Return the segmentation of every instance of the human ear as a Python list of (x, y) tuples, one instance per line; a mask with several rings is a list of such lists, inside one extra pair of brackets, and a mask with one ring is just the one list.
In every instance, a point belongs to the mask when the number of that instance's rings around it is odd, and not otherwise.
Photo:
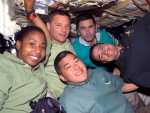
[(79, 29), (76, 30), (78, 35), (81, 35)]
[(16, 44), (16, 48), (18, 51), (21, 47), (21, 41), (17, 41)]
[(64, 76), (60, 74), (59, 76), (60, 80), (64, 81), (65, 83), (67, 81)]
[(99, 27), (98, 23), (97, 25), (96, 23), (95, 28), (96, 32)]
[(46, 25), (49, 31), (50, 31), (50, 22), (47, 22)]

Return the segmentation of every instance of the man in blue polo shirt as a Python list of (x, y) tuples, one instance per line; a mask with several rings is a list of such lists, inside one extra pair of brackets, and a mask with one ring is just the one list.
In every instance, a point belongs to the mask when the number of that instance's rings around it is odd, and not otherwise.
[(85, 14), (81, 14), (83, 15), (79, 15), (76, 19), (76, 26), (77, 30), (79, 33), (79, 35), (72, 41), (72, 45), (75, 51), (77, 56), (82, 60), (87, 67), (91, 68), (95, 68), (98, 66), (94, 64), (90, 59), (89, 55), (90, 47), (95, 44), (98, 43), (107, 43), (114, 44), (114, 45), (118, 44), (118, 41), (116, 39), (112, 38), (110, 34), (104, 29), (97, 29), (96, 26), (96, 22), (93, 16), (91, 15)]

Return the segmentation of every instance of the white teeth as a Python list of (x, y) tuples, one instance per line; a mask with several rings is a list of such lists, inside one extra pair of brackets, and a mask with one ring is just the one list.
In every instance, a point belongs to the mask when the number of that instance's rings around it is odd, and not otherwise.
[(81, 71), (76, 71), (76, 74), (79, 75), (81, 74)]
[(37, 60), (38, 58), (34, 56), (31, 56), (32, 59)]

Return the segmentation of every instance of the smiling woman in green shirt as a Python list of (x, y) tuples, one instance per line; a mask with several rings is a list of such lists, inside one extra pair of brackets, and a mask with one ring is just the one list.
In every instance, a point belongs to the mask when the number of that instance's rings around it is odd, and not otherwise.
[(41, 97), (43, 97), (46, 93), (46, 83), (41, 77), (44, 73), (43, 69), (43, 65), (42, 62), (45, 57), (46, 49), (46, 39), (44, 34), (43, 31), (36, 27), (34, 27), (30, 26), (30, 27), (23, 28), (22, 30), (17, 33), (16, 34), (15, 38), (16, 40), (16, 44), (17, 54), (15, 55), (5, 52), (6, 53), (0, 55), (0, 113), (29, 113), (31, 110), (29, 105), (30, 101), (35, 100), (36, 100)]

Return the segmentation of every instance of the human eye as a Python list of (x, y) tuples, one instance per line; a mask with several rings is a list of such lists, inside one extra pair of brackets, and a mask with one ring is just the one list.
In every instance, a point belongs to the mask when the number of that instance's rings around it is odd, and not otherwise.
[(44, 49), (46, 48), (46, 44), (45, 43), (41, 45), (41, 48)]
[(67, 29), (70, 29), (70, 26), (68, 25), (64, 27)]
[(61, 24), (56, 24), (57, 27), (61, 26)]
[(61, 24), (57, 24), (56, 27), (56, 29), (61, 29), (62, 25)]
[(59, 25), (55, 25), (59, 27), (60, 26), (62, 25), (57, 24)]
[(95, 26), (94, 25), (90, 25), (89, 28), (94, 28)]
[(104, 52), (105, 49), (102, 47), (101, 51)]
[(105, 52), (105, 47), (102, 46), (100, 49), (100, 50), (103, 55), (104, 50)]
[(102, 60), (103, 56), (103, 48), (101, 48), (100, 50), (99, 48), (98, 55), (100, 60)]
[(100, 53), (98, 57), (101, 62), (102, 58), (102, 57)]
[(36, 43), (32, 41), (28, 43), (30, 44), (29, 45), (33, 48), (36, 46)]
[(69, 70), (71, 66), (70, 65), (66, 65), (64, 68), (65, 70)]
[(78, 63), (79, 59), (77, 58), (75, 58), (74, 61), (74, 63)]
[(80, 27), (80, 30), (85, 30), (87, 28), (83, 27)]
[(101, 61), (105, 60), (104, 59), (104, 55), (101, 55)]

